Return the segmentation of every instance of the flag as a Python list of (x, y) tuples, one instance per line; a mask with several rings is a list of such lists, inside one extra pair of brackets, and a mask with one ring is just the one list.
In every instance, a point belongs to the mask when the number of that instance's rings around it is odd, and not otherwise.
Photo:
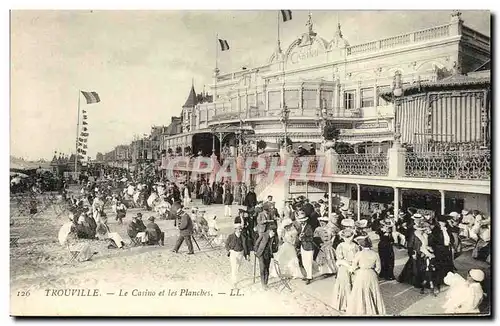
[(99, 95), (95, 92), (94, 91), (90, 92), (81, 91), (81, 92), (84, 96), (87, 102), (87, 104), (97, 103), (101, 101), (100, 100)]
[(292, 11), (290, 10), (280, 10), (282, 15), (283, 22), (288, 22), (286, 21), (292, 20)]
[(221, 47), (221, 51), (225, 51), (230, 49), (229, 45), (227, 41), (227, 40), (218, 39), (219, 43)]
[(82, 124), (84, 125), (88, 125), (89, 124), (85, 121), (84, 120)]

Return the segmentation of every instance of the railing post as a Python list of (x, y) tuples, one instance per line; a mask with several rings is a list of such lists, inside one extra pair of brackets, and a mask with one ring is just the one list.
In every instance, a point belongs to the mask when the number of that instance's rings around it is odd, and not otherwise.
[(388, 176), (392, 178), (404, 177), (405, 175), (406, 152), (406, 149), (401, 147), (393, 147), (388, 150), (388, 165), (389, 171)]

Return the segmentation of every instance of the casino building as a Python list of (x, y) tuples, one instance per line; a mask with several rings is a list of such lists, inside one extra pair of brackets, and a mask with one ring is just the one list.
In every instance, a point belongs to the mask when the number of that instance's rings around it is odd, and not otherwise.
[[(269, 194), (271, 187), (286, 187), (283, 196), (306, 193), (311, 197), (320, 196), (329, 191), (339, 200), (346, 202), (361, 215), (373, 205), (372, 201), (408, 206), (413, 197), (426, 198), (419, 206), (430, 211), (470, 208), (490, 213), (490, 73), (490, 38), (466, 26), (459, 12), (452, 12), (450, 20), (438, 26), (352, 46), (339, 25), (333, 35), (318, 35), (314, 30), (314, 23), (310, 15), (304, 32), (284, 49), (279, 42), (267, 61), (261, 65), (231, 72), (214, 71), (214, 83), (208, 88), (211, 96), (197, 95), (193, 86), (181, 112), (182, 130), (180, 134), (162, 136), (161, 145), (164, 149), (189, 148), (193, 153), (214, 154), (223, 158), (255, 151), (258, 141), (265, 140), (267, 152), (278, 151), (285, 133), (294, 146), (315, 143), (320, 153), (323, 129), (327, 123), (339, 131), (338, 142), (351, 144), (354, 154), (338, 154), (336, 174), (314, 182), (291, 181), (284, 184), (259, 184), (259, 192)], [(401, 80), (401, 94), (394, 93), (395, 76)]]

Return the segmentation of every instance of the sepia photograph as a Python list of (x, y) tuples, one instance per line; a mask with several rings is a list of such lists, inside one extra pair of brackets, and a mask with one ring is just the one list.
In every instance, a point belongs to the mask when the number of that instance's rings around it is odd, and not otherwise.
[(10, 10), (10, 315), (14, 317), (140, 316), (267, 317), (492, 317), (491, 228), (492, 221), (491, 150), (492, 129), (491, 46), (492, 12), (483, 10), (106, 10)]

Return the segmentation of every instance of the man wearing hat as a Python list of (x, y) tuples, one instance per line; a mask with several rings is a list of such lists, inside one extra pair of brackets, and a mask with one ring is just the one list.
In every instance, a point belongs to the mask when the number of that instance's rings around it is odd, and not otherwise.
[(316, 151), (315, 144), (311, 143), (310, 145), (309, 152), (308, 154), (312, 156), (316, 155)]
[(129, 237), (133, 240), (137, 238), (139, 238), (142, 244), (145, 244), (147, 240), (146, 230), (146, 226), (144, 224), (142, 220), (142, 213), (137, 213), (137, 215), (133, 217), (131, 222), (129, 224), (127, 229), (127, 233)]
[(254, 249), (255, 255), (259, 260), (261, 283), (264, 289), (267, 289), (269, 274), (270, 262), (273, 255), (275, 253), (278, 251), (278, 243), (279, 241), (275, 232), (276, 227), (275, 227), (274, 223), (267, 223), (265, 232), (259, 234), (259, 236), (255, 243)]
[(302, 264), (306, 272), (306, 279), (305, 277), (306, 284), (310, 284), (312, 279), (312, 272), (314, 251), (315, 247), (313, 238), (314, 234), (314, 231), (312, 227), (308, 222), (308, 218), (305, 212), (301, 211), (297, 217), (297, 221), (301, 223), (301, 231), (298, 238), (300, 243), (301, 254)]
[(148, 242), (147, 240), (148, 245), (154, 245), (158, 244), (162, 246), (164, 245), (164, 234), (159, 227), (155, 222), (155, 220), (154, 216), (150, 216), (148, 219), (149, 222), (146, 227), (146, 231)]
[(188, 248), (188, 255), (194, 254), (193, 247), (191, 239), (193, 232), (193, 224), (189, 214), (183, 211), (182, 206), (178, 206), (176, 213), (177, 218), (179, 221), (178, 225), (179, 231), (179, 236), (177, 240), (176, 244), (173, 250), (174, 253), (178, 253), (178, 251), (183, 242), (186, 241)]
[(247, 206), (247, 209), (254, 208), (257, 204), (257, 196), (255, 192), (255, 189), (252, 185), (249, 190), (245, 197), (244, 201), (244, 205)]
[(244, 257), (248, 261), (249, 251), (247, 246), (247, 242), (242, 232), (242, 225), (237, 223), (238, 224), (234, 224), (234, 232), (230, 234), (226, 240), (225, 246), (228, 256), (230, 260), (231, 270), (231, 279), (233, 288), (237, 288), (238, 278), (238, 274), (241, 263)]
[(309, 152), (305, 149), (304, 149), (302, 145), (299, 145), (297, 151), (297, 156), (301, 157), (307, 155), (308, 153)]
[(257, 232), (260, 234), (265, 232), (266, 230), (266, 223), (274, 222), (271, 217), (270, 214), (270, 208), (271, 208), (267, 203), (263, 205), (262, 206), (262, 210), (257, 216), (257, 221), (256, 219), (257, 225)]
[(463, 209), (461, 213), (462, 217), (461, 222), (458, 227), (462, 230), (461, 231), (460, 235), (464, 237), (469, 238), (470, 236), (470, 230), (473, 226), (475, 222), (475, 220), (474, 216), (470, 213), (468, 209)]
[(393, 246), (394, 241), (393, 234), (393, 230), (395, 226), (394, 222), (391, 218), (387, 218), (381, 221), (381, 225), (380, 229), (375, 232), (379, 235), (378, 253), (380, 258), (381, 266), (381, 270), (378, 277), (388, 280), (395, 280), (394, 273), (395, 258)]

